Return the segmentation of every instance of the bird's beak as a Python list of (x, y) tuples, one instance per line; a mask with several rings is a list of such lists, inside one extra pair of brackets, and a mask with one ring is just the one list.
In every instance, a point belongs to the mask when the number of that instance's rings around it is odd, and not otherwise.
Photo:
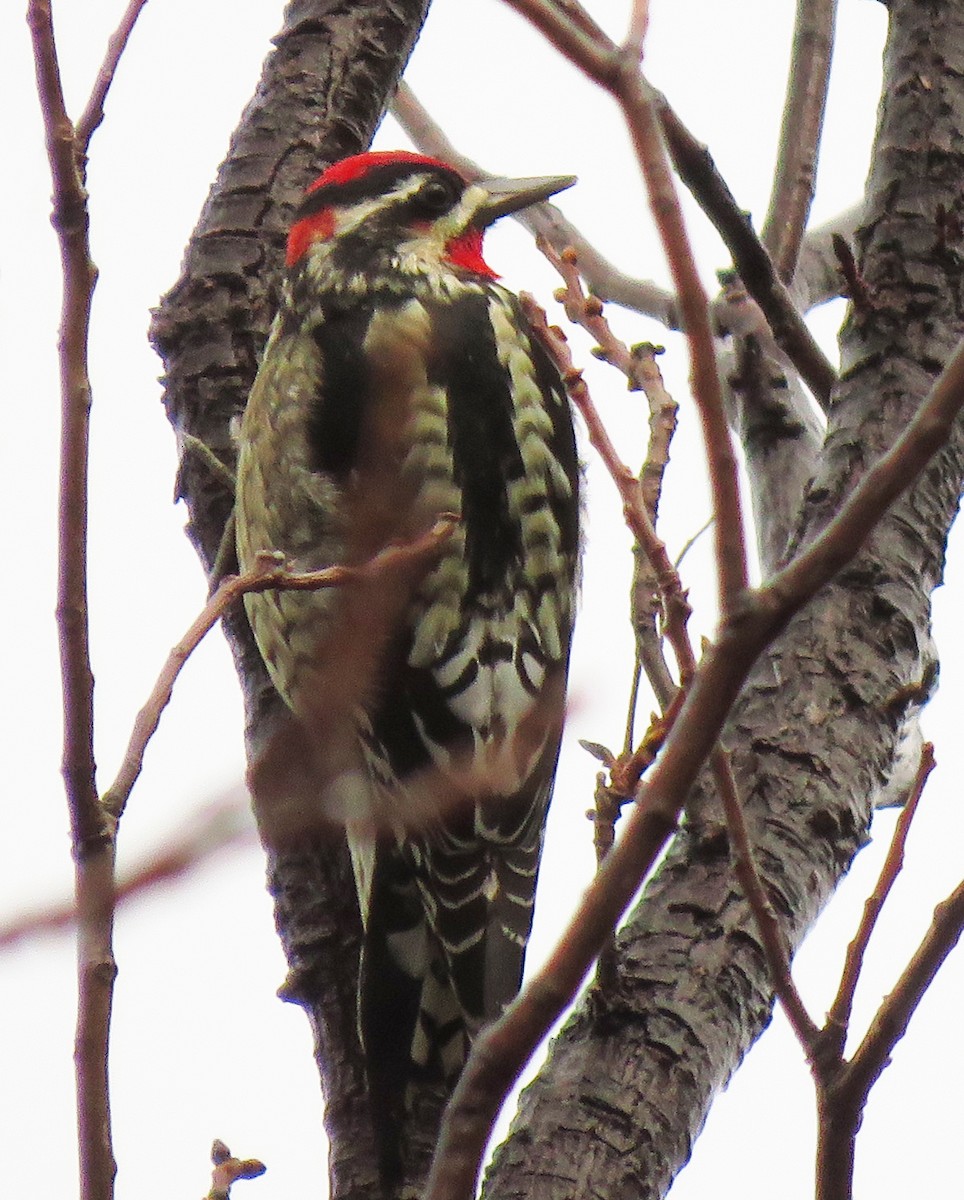
[(473, 216), (472, 223), (479, 228), (485, 228), (501, 217), (543, 201), (559, 192), (572, 186), (576, 181), (576, 176), (559, 176), (553, 177), (516, 179), (490, 178), (480, 181), (480, 185), (488, 192), (488, 199), (481, 204)]

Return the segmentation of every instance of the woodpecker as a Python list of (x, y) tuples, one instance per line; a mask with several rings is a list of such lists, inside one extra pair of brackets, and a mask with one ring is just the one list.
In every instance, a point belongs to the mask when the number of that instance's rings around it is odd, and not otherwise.
[(355, 155), (331, 166), (309, 187), (291, 225), (280, 307), (241, 423), (236, 508), (237, 551), (243, 571), (264, 551), (278, 553), (296, 571), (368, 562), (381, 548), (414, 538), (447, 513), (458, 521), (432, 562), (397, 578), (319, 591), (269, 591), (245, 596), (247, 613), (270, 677), (291, 711), (318, 742), (319, 810), (346, 825), (364, 927), (358, 1019), (373, 1089), (393, 1093), (396, 1118), (407, 1086), (419, 1077), (454, 1082), (478, 1028), (498, 1016), (520, 986), (546, 815), (558, 753), (577, 584), (580, 479), (571, 413), (560, 376), (531, 332), (518, 302), (482, 257), (483, 232), (493, 221), (569, 187), (572, 177), (471, 184), (444, 162), (406, 151)]

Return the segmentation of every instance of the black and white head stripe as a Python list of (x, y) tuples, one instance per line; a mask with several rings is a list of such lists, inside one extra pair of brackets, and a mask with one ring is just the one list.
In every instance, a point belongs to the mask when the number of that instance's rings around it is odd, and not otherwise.
[(348, 207), (380, 195), (387, 196), (408, 181), (424, 177), (425, 183), (411, 199), (424, 201), (427, 216), (437, 216), (455, 206), (461, 198), (468, 185), (456, 171), (444, 167), (410, 162), (396, 162), (377, 165), (366, 172), (346, 181), (323, 183), (307, 193), (295, 213), (295, 223), (326, 209)]

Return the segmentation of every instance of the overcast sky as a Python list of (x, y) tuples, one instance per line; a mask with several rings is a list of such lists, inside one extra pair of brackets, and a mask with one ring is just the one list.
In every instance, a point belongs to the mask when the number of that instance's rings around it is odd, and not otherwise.
[[(205, 584), (172, 498), (176, 449), (159, 401), (158, 362), (145, 339), (149, 309), (176, 279), (182, 250), (281, 16), (281, 5), (252, 0), (154, 0), (145, 8), (111, 92), (106, 121), (92, 141), (89, 181), (94, 256), (100, 271), (92, 328), (91, 620), (100, 785), (113, 778), (131, 726), (163, 659), (203, 603)], [(113, 1048), (114, 1115), (120, 1200), (199, 1196), (206, 1190), (211, 1138), (269, 1164), (264, 1180), (238, 1186), (238, 1197), (284, 1197), (324, 1175), (321, 1102), (305, 1018), (274, 997), (285, 971), (263, 882), (263, 857), (253, 841), (120, 913), (117, 932), (118, 981)], [(7, 416), (0, 457), (6, 583), (1, 593), (7, 685), (0, 692), (5, 765), (0, 822), (0, 906), (9, 913), (67, 895), (71, 873), (59, 764), (60, 708), (54, 612), (58, 400), (55, 351), (60, 266), (48, 217), (50, 192), (22, 2), (0, 7), (0, 56), (7, 171), (0, 207), (0, 368)], [(526, 175), (576, 172), (581, 180), (559, 203), (604, 252), (631, 272), (666, 281), (618, 114), (497, 0), (436, 0), (407, 77), (459, 147), (498, 173)], [(741, 204), (761, 218), (767, 203), (793, 7), (787, 0), (654, 0), (646, 70), (713, 154)], [(629, 542), (612, 488), (587, 451), (590, 511), (585, 580), (571, 676), (572, 711), (551, 820), (530, 962), (540, 962), (592, 870), (591, 829), (586, 821), (596, 764), (575, 744), (579, 736), (614, 745), (621, 740), (629, 678)], [(72, 943), (56, 936), (0, 958), (0, 1138), (6, 1195), (76, 1195), (71, 1056), (74, 992)], [(951, 958), (873, 1097), (858, 1148), (858, 1196), (952, 1194), (963, 1170), (955, 1085), (961, 1060), (961, 962)], [(779, 1017), (714, 1111), (672, 1199), (803, 1200), (812, 1193), (812, 1088), (800, 1053)], [(241, 706), (229, 655), (216, 633), (187, 665), (120, 830), (121, 870), (142, 861), (198, 810), (239, 787), (243, 772)], [(959, 882), (964, 828), (956, 800), (961, 767), (954, 694), (960, 694), (962, 662), (953, 557), (949, 585), (936, 598), (944, 690), (926, 718), (939, 760), (911, 841), (908, 865), (871, 953), (856, 1012), (864, 1020), (916, 944), (934, 905)], [(841, 0), (839, 40), (814, 220), (824, 220), (860, 194), (875, 117), (885, 8), (865, 0)], [(682, 346), (652, 323), (613, 311), (611, 319), (627, 340), (666, 342), (666, 376), (681, 406), (680, 429), (663, 503), (663, 534), (674, 553), (707, 520), (708, 504)], [(866, 850), (798, 961), (797, 977), (818, 1020), (834, 991), (841, 955), (894, 821), (884, 813)], [(120, 0), (61, 1), (55, 8), (67, 100), (77, 116), (122, 5)], [(555, 280), (520, 230), (506, 221), (489, 238), (488, 258), (511, 286), (534, 289), (548, 306)], [(595, 398), (629, 462), (637, 465), (647, 413), (613, 373), (593, 369)], [(696, 611), (693, 632), (711, 634), (715, 620), (707, 538), (684, 563)], [(704, 220), (694, 214), (693, 232), (708, 289), (727, 257)], [(627, 3), (607, 0), (589, 6), (618, 38)], [(840, 309), (831, 305), (815, 322), (830, 354)], [(379, 149), (407, 144), (388, 120), (375, 139)]]

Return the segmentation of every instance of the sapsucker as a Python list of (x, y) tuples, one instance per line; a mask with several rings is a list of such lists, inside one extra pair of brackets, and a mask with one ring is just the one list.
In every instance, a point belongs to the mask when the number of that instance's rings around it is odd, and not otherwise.
[(482, 232), (493, 220), (568, 187), (570, 178), (468, 184), (452, 167), (417, 154), (364, 153), (331, 166), (309, 189), (291, 227), (281, 305), (242, 421), (237, 488), (237, 547), (243, 570), (263, 551), (279, 552), (295, 570), (364, 563), (388, 544), (412, 538), (449, 512), (459, 520), (434, 561), (405, 577), (322, 591), (271, 591), (245, 596), (249, 619), (272, 680), (292, 711), (318, 739), (319, 812), (346, 823), (365, 930), (358, 1017), (374, 1087), (396, 1089), (420, 1074), (452, 1081), (479, 1026), (498, 1015), (518, 990), (561, 731), (579, 552), (579, 473), (570, 409), (559, 375), (530, 331), (516, 299), (482, 259)]

